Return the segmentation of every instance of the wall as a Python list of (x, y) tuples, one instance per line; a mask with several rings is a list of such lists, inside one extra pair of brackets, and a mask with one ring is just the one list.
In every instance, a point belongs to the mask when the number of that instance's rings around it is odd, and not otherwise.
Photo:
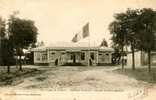
[(152, 52), (151, 59), (152, 65), (156, 65), (156, 52)]
[[(135, 65), (137, 66), (141, 66), (149, 64), (148, 63), (148, 57), (147, 53), (146, 53), (142, 51), (137, 51), (139, 52), (135, 52)], [(151, 65), (156, 65), (156, 52), (152, 52), (151, 55)], [(130, 52), (127, 56), (127, 65), (131, 66), (132, 64), (132, 55)]]
[(103, 51), (99, 51), (98, 56), (98, 63), (109, 64), (111, 64), (112, 60), (111, 62), (112, 54), (113, 53)]
[[(141, 66), (142, 65), (141, 56), (141, 51), (137, 51), (136, 53), (135, 51), (135, 58), (134, 56), (135, 60), (135, 66)], [(132, 53), (128, 53), (127, 56), (127, 66), (130, 66), (131, 68), (132, 64)]]
[(48, 63), (50, 63), (50, 65), (55, 65), (55, 62), (57, 58), (58, 60), (58, 65), (61, 65), (65, 63), (65, 61), (66, 63), (68, 58), (66, 53), (65, 50), (48, 50)]
[(34, 54), (34, 63), (49, 63), (47, 61), (48, 57), (47, 56), (47, 52), (45, 51), (35, 51)]

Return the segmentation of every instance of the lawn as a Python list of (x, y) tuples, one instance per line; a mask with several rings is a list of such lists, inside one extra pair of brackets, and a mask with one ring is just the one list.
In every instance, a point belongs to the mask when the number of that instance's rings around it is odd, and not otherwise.
[(142, 81), (149, 83), (155, 84), (156, 82), (156, 68), (152, 68), (150, 73), (149, 71), (148, 73), (148, 69), (144, 67), (141, 68), (141, 67), (137, 68), (135, 69), (137, 70), (133, 70), (130, 68), (125, 68), (124, 70), (120, 69), (114, 70), (114, 72), (120, 74), (125, 75), (129, 77), (134, 78), (137, 80)]

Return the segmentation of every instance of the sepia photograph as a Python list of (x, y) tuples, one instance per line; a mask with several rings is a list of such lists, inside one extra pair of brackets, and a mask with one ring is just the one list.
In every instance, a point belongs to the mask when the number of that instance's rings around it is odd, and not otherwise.
[(0, 0), (0, 100), (60, 100), (155, 100), (156, 96), (156, 0)]

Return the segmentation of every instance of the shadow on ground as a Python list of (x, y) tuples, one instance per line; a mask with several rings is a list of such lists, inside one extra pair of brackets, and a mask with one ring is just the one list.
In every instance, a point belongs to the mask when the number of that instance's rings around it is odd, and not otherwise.
[[(8, 74), (5, 69), (0, 69), (0, 77), (1, 75), (0, 80), (0, 86), (12, 85), (16, 85), (22, 83), (24, 80), (24, 78), (28, 77), (32, 76), (30, 77), (37, 75), (38, 75), (44, 72), (44, 70), (39, 70), (35, 68), (23, 68), (23, 71), (19, 71), (19, 70), (15, 68), (11, 68), (11, 72)], [(39, 78), (38, 80), (40, 80)]]
[(150, 71), (149, 73), (147, 68), (140, 68), (133, 70), (130, 68), (125, 68), (124, 70), (120, 69), (113, 70), (115, 71), (113, 72), (117, 73), (125, 75), (129, 77), (135, 78), (136, 80), (140, 80), (146, 82), (155, 84), (156, 82), (156, 68), (152, 68), (151, 73)]

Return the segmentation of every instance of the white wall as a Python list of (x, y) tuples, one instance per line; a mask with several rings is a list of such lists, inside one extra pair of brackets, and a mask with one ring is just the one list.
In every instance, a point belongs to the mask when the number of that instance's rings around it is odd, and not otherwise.
[(111, 63), (112, 53), (108, 52), (99, 52), (98, 59), (99, 64), (100, 63), (104, 63), (108, 64)]
[(151, 61), (153, 65), (156, 65), (156, 52), (153, 52), (151, 56)]
[[(137, 51), (136, 53), (135, 51), (135, 58), (134, 56), (135, 60), (135, 65), (137, 66), (141, 66), (141, 51)], [(131, 68), (132, 64), (132, 53), (128, 53), (130, 54), (127, 54), (127, 66), (130, 66)]]
[[(43, 60), (43, 56), (46, 56), (44, 55), (48, 53), (45, 51), (35, 51), (34, 54), (34, 63), (49, 63), (47, 62), (48, 60), (48, 59)], [(47, 58), (47, 54), (46, 57)]]

